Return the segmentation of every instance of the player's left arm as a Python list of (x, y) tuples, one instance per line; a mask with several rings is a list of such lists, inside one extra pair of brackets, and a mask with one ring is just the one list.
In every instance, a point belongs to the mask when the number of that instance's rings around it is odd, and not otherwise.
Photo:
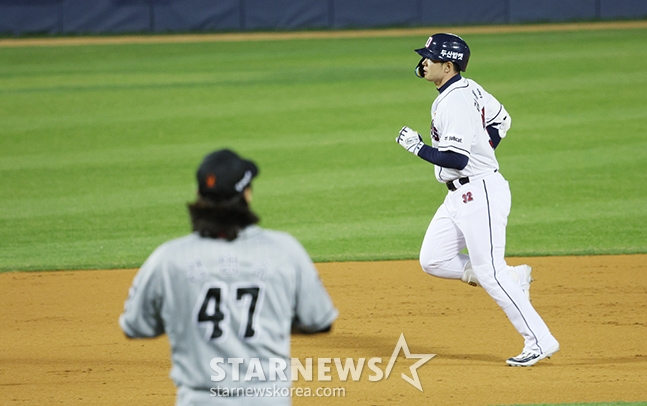
[(511, 126), (511, 117), (505, 108), (495, 97), (485, 91), (485, 96), (485, 121), (486, 129), (490, 138), (490, 144), (494, 150), (506, 135)]

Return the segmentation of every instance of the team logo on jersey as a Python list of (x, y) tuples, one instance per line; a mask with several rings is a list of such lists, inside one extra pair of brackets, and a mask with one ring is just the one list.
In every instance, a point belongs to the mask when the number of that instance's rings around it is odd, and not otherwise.
[(432, 125), (431, 130), (431, 138), (435, 141), (439, 142), (440, 140), (440, 136), (438, 131), (435, 126)]

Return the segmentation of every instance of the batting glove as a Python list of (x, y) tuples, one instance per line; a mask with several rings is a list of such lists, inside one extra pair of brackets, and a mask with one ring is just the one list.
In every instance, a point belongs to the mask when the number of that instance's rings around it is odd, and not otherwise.
[(506, 135), (508, 130), (510, 129), (512, 120), (509, 114), (507, 114), (499, 125), (499, 127), (498, 127), (501, 138), (505, 138)]
[(411, 153), (417, 156), (421, 148), (425, 145), (422, 140), (422, 137), (414, 130), (406, 126), (404, 126), (400, 131), (398, 136), (395, 141), (400, 144), (404, 148)]
[(507, 131), (510, 129), (512, 121), (510, 116), (507, 112), (503, 106), (501, 106), (501, 111), (498, 116), (503, 116), (503, 118), (500, 122), (496, 122), (494, 123), (494, 127), (498, 129), (499, 135), (501, 138), (505, 138), (506, 134), (507, 136)]

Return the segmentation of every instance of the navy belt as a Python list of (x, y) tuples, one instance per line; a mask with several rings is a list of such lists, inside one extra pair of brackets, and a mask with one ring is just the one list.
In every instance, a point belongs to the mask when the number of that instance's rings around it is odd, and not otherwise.
[(446, 182), (447, 188), (451, 191), (456, 191), (457, 189), (456, 183), (460, 184), (459, 185), (458, 187), (459, 187), (466, 184), (470, 182), (469, 177), (465, 177), (454, 180)]
[[(462, 177), (464, 178), (454, 179), (456, 180), (446, 182), (447, 188), (451, 191), (455, 191), (461, 186), (466, 184), (470, 182), (470, 181), (469, 177)], [(493, 172), (495, 173), (499, 171), (496, 168)], [(478, 179), (482, 176), (480, 175), (476, 177)]]

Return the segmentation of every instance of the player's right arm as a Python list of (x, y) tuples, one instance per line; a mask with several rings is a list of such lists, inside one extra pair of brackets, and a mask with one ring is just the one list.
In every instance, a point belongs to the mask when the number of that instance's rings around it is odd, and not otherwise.
[(419, 150), (418, 156), (431, 163), (443, 167), (461, 170), (465, 168), (469, 160), (468, 156), (452, 151), (440, 151), (436, 148), (426, 145), (425, 145)]
[(162, 295), (162, 290), (161, 281), (159, 277), (159, 272), (156, 272), (160, 252), (157, 249), (146, 261), (142, 266), (135, 277), (131, 286), (128, 297), (125, 303), (124, 311), (119, 318), (119, 324), (126, 336), (130, 338), (137, 338), (156, 337), (164, 333), (164, 328), (163, 321), (161, 317)]
[(421, 136), (414, 130), (406, 126), (402, 128), (396, 141), (408, 151), (433, 164), (443, 167), (461, 170), (465, 168), (469, 160), (468, 156), (451, 150), (441, 151), (424, 143)]

